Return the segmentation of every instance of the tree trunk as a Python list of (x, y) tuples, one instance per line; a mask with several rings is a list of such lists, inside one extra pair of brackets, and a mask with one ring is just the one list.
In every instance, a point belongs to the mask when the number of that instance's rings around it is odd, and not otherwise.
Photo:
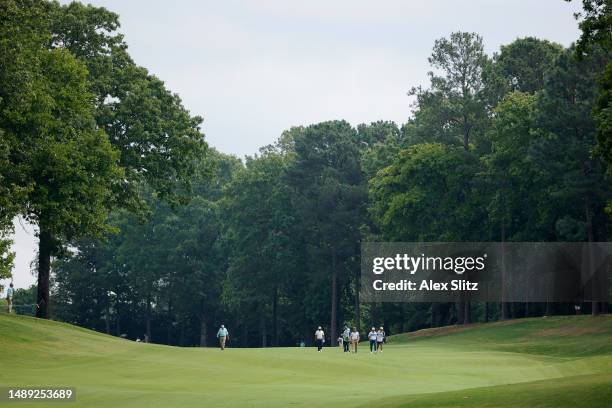
[(200, 347), (206, 347), (207, 345), (207, 333), (206, 316), (203, 310), (200, 314), (200, 339), (199, 344), (200, 342)]
[(115, 288), (116, 297), (115, 298), (115, 320), (116, 318), (115, 324), (116, 330), (116, 334), (118, 337), (121, 336), (121, 325), (120, 320), (121, 312), (120, 314), (119, 290)]
[(505, 260), (506, 254), (505, 246), (506, 234), (505, 220), (502, 218), (500, 236), (501, 234), (501, 257), (502, 279), (501, 286), (502, 284), (501, 293), (502, 297), (501, 302), (501, 319), (506, 321), (509, 317), (508, 305), (506, 301), (506, 264)]
[(466, 324), (470, 324), (471, 322), (471, 302), (469, 301), (465, 301), (464, 312), (464, 316), (463, 323)]
[(172, 297), (169, 297), (168, 302), (167, 324), (167, 337), (166, 344), (170, 345), (172, 340), (173, 326), (172, 324), (174, 319), (172, 313)]
[(150, 295), (147, 295), (146, 304), (145, 322), (146, 330), (146, 334), (145, 332), (146, 337), (145, 341), (147, 342), (151, 342), (152, 341), (151, 336), (151, 304)]
[(338, 293), (337, 282), (338, 278), (337, 273), (337, 260), (335, 248), (332, 251), (332, 275), (331, 298), (331, 308), (330, 331), (330, 346), (336, 346), (337, 324), (337, 291)]
[(547, 301), (546, 304), (546, 308), (545, 315), (547, 316), (551, 316), (555, 314), (555, 303), (550, 301)]
[(248, 328), (246, 322), (243, 322), (242, 327), (242, 337), (241, 341), (242, 347), (248, 347)]
[(185, 344), (185, 326), (184, 322), (181, 322), (180, 326), (179, 345), (179, 346), (183, 347)]
[(273, 323), (272, 330), (273, 330), (272, 337), (272, 342), (273, 346), (278, 347), (279, 345), (278, 322), (278, 288), (275, 286), (273, 294), (272, 311), (272, 319), (273, 317), (272, 325)]
[(456, 303), (456, 308), (457, 324), (461, 325), (464, 324), (465, 314), (465, 310), (466, 302), (465, 302), (463, 294), (459, 294), (459, 299)]
[(360, 333), (361, 326), (360, 328), (360, 271), (357, 271), (355, 282), (355, 288), (354, 311), (354, 325)]
[[(457, 306), (458, 306), (457, 312), (458, 324), (469, 324), (471, 321), (470, 314), (471, 316), (471, 309), (470, 302), (465, 299), (465, 295), (460, 295), (460, 300)], [(469, 141), (470, 131), (471, 125), (470, 125), (466, 115), (464, 113), (463, 118), (464, 129), (463, 142), (463, 148), (465, 152), (469, 152)]]
[(300, 340), (303, 340), (306, 346), (310, 346), (312, 343), (311, 326), (310, 328), (309, 322), (306, 316), (306, 311), (303, 306), (301, 311), (302, 315), (302, 339)]
[[(587, 235), (589, 244), (594, 242), (594, 234), (592, 221), (591, 206), (590, 199), (588, 195), (585, 198), (585, 218), (587, 230)], [(588, 266), (589, 270), (592, 270), (591, 281), (593, 295), (596, 297), (599, 297), (595, 295), (600, 292), (598, 275), (594, 269), (592, 259), (591, 249), (589, 246), (588, 251)], [(598, 316), (600, 313), (600, 302), (598, 299), (594, 298), (592, 302), (592, 316)]]
[(111, 331), (110, 316), (110, 307), (108, 301), (107, 302), (105, 310), (105, 328), (106, 334), (109, 334), (109, 336)]
[(266, 324), (264, 315), (263, 311), (262, 311), (260, 319), (260, 328), (262, 339), (261, 344), (263, 348), (267, 347), (267, 337)]
[(119, 337), (120, 337), (122, 333), (121, 332), (121, 328), (120, 319), (118, 311), (117, 312), (115, 324), (116, 336)]
[(466, 152), (470, 151), (469, 150), (469, 139), (470, 129), (471, 127), (466, 116), (464, 114), (464, 128), (463, 143), (463, 147)]
[(50, 268), (51, 257), (53, 250), (53, 240), (50, 231), (48, 231), (44, 222), (41, 222), (39, 226), (39, 247), (38, 272), (37, 295), (37, 304), (36, 317), (47, 319), (49, 318), (49, 290)]
[[(437, 323), (439, 318), (439, 304), (437, 303), (432, 303), (430, 308), (431, 312), (430, 327), (432, 328), (437, 327)], [(405, 332), (405, 315), (406, 313), (404, 304), (402, 304), (402, 332)]]

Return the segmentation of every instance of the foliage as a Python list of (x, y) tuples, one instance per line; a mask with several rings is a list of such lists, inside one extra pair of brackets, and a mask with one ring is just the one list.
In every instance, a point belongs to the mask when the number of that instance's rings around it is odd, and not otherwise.
[(131, 60), (122, 36), (116, 33), (119, 26), (118, 16), (104, 9), (75, 3), (64, 5), (43, 1), (8, 0), (2, 3), (3, 14), (0, 43), (6, 63), (0, 66), (0, 128), (3, 132), (3, 140), (0, 144), (0, 168), (6, 204), (0, 216), (0, 227), (4, 228), (17, 212), (39, 227), (39, 317), (48, 317), (50, 261), (52, 256), (60, 255), (66, 242), (83, 237), (101, 236), (113, 229), (106, 221), (109, 211), (120, 207), (142, 213), (147, 209), (141, 192), (149, 190), (172, 203), (186, 200), (197, 159), (201, 160), (206, 146), (199, 128), (200, 118), (191, 116), (182, 105), (179, 97), (166, 89), (163, 83)]
[[(612, 125), (611, 114), (612, 108), (611, 104), (612, 96), (612, 64), (609, 57), (612, 50), (612, 2), (608, 0), (582, 0), (583, 11), (576, 15), (582, 34), (577, 44), (576, 53), (580, 59), (593, 53), (605, 53), (605, 67), (599, 78), (600, 87), (598, 100), (594, 107), (594, 116), (596, 121), (598, 146), (596, 151), (607, 161), (609, 172), (612, 167)], [(612, 203), (607, 209), (612, 213)]]
[(428, 73), (431, 84), (431, 89), (412, 88), (409, 94), (416, 96), (414, 118), (420, 142), (435, 142), (459, 144), (467, 151), (471, 143), (481, 135), (486, 121), (486, 100), (483, 93), (485, 84), (483, 78), (483, 73), (490, 62), (484, 51), (482, 39), (477, 33), (455, 32), (448, 38), (437, 39), (428, 61), (435, 70)]
[(482, 207), (479, 202), (480, 197), (476, 189), (475, 176), (479, 171), (479, 164), (477, 158), (459, 147), (436, 144), (418, 144), (401, 151), (395, 161), (370, 181), (370, 194), (373, 204), (371, 209), (373, 218), (380, 226), (383, 232), (382, 236), (385, 240), (410, 242), (421, 241), (449, 241), (474, 240), (478, 233), (478, 225), (483, 216), (477, 210)]
[(513, 91), (518, 91), (530, 93), (534, 93), (543, 88), (546, 74), (551, 67), (555, 60), (561, 53), (563, 49), (561, 45), (532, 37), (520, 38), (509, 44), (501, 46), (501, 52), (496, 57), (496, 64), (502, 76), (506, 79), (508, 88)]

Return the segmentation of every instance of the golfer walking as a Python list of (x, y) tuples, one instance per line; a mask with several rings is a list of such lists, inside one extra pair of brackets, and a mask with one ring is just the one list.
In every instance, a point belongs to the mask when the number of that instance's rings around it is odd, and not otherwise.
[(351, 352), (353, 353), (357, 353), (357, 347), (360, 339), (360, 335), (355, 326), (353, 329), (351, 333), (350, 334), (351, 348), (352, 348)]
[(217, 335), (217, 337), (219, 341), (219, 345), (221, 350), (224, 350), (226, 342), (229, 338), (229, 333), (228, 331), (223, 324), (222, 324), (219, 329)]
[(343, 344), (343, 351), (346, 352), (344, 353), (349, 352), (350, 342), (350, 334), (351, 332), (348, 326), (345, 326), (344, 330), (342, 334)]
[(370, 353), (374, 353), (376, 352), (377, 342), (377, 333), (375, 327), (372, 327), (370, 333), (369, 331), (368, 336), (370, 347)]
[(381, 354), (383, 350), (383, 346), (385, 339), (386, 335), (382, 326), (381, 326), (377, 333), (377, 339), (376, 337), (377, 347), (377, 351), (381, 352)]
[(317, 347), (317, 351), (320, 352), (322, 351), (324, 342), (324, 332), (321, 327), (322, 326), (319, 326), (315, 333), (315, 340)]

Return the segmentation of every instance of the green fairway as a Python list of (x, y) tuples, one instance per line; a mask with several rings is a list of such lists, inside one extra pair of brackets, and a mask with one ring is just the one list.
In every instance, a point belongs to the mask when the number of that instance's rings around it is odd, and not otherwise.
[[(317, 354), (313, 348), (226, 349), (181, 348), (134, 343), (60, 323), (1, 314), (0, 319), (0, 386), (71, 386), (77, 389), (77, 402), (68, 404), (74, 407), (108, 407), (280, 406), (370, 406), (374, 402), (381, 407), (498, 407), (502, 406), (523, 407), (605, 407), (612, 398), (612, 317), (568, 317), (527, 319), (473, 326), (464, 329), (436, 330), (392, 337), (383, 354), (370, 355), (364, 344), (358, 355), (348, 355), (335, 348)], [(18, 403), (20, 407), (41, 406), (41, 403)]]

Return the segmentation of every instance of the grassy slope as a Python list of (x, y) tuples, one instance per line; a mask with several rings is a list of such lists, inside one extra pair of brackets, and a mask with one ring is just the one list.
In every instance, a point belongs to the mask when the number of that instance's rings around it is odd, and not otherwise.
[[(513, 407), (551, 408), (562, 407), (611, 407), (612, 396), (612, 316), (603, 316), (598, 318), (582, 317), (559, 317), (547, 319), (525, 319), (513, 321), (429, 330), (395, 336), (394, 340), (398, 347), (415, 345), (424, 342), (432, 346), (449, 347), (464, 350), (494, 350), (515, 353), (548, 356), (566, 360), (566, 365), (575, 367), (560, 378), (469, 389), (433, 394), (421, 394), (387, 398), (379, 402), (380, 407), (472, 407), (476, 408)], [(583, 374), (579, 366), (586, 364), (595, 374)]]
[[(593, 320), (587, 317), (532, 319), (476, 326), (454, 333), (421, 333), (393, 337), (382, 355), (370, 355), (364, 346), (358, 355), (345, 355), (335, 348), (318, 354), (311, 349), (229, 349), (224, 352), (215, 349), (181, 348), (140, 344), (111, 337), (59, 323), (0, 314), (0, 386), (73, 386), (77, 388), (77, 403), (70, 406), (103, 407), (113, 405), (125, 407), (238, 406), (310, 406), (323, 404), (338, 407), (376, 404), (385, 407), (476, 407), (521, 406), (542, 407), (581, 406), (598, 407), (612, 400), (612, 316)], [(21, 403), (21, 407), (41, 405)]]

